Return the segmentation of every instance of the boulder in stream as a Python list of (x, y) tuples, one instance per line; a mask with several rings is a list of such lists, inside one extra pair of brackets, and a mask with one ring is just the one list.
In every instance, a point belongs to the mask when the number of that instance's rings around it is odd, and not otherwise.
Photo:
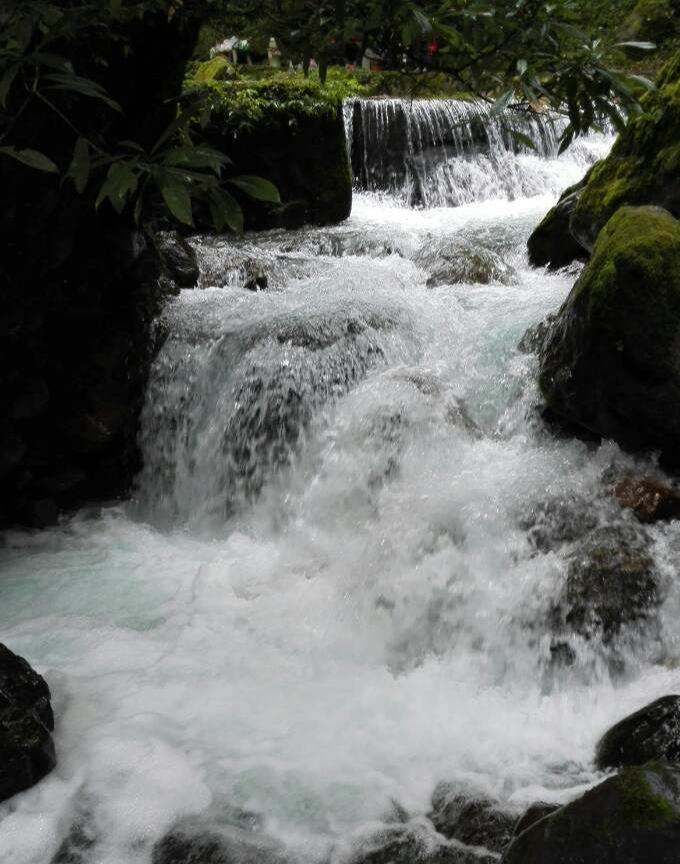
[(531, 804), (517, 821), (513, 830), (513, 838), (519, 835), (539, 821), (560, 809), (560, 805), (539, 801)]
[(620, 208), (598, 237), (593, 257), (562, 306), (541, 347), (539, 384), (549, 408), (559, 417), (599, 436), (610, 438), (631, 449), (659, 451), (667, 462), (680, 465), (680, 304), (680, 223), (665, 211), (655, 207)]
[(154, 238), (160, 259), (163, 275), (179, 288), (195, 288), (198, 282), (200, 271), (196, 253), (189, 243), (176, 231), (162, 233)]
[(502, 864), (613, 864), (677, 864), (680, 845), (680, 767), (663, 762), (652, 762), (644, 766), (627, 768), (617, 775), (609, 778), (574, 801), (535, 823), (513, 840), (501, 859)]
[(596, 751), (596, 764), (599, 769), (615, 768), (626, 766), (642, 765), (651, 760), (662, 759), (672, 762), (680, 762), (680, 695), (669, 695), (659, 699), (620, 721), (607, 731), (598, 743)]
[(362, 840), (345, 864), (493, 864), (497, 859), (496, 855), (485, 854), (483, 850), (470, 848), (456, 841), (446, 842), (427, 825), (413, 824), (406, 826), (390, 826), (374, 833)]
[(33, 786), (56, 766), (56, 758), (54, 744), (50, 733), (54, 727), (49, 688), (45, 682), (24, 659), (15, 655), (4, 646), (0, 644), (0, 802)]
[(427, 287), (432, 288), (444, 285), (463, 284), (487, 284), (496, 283), (508, 285), (517, 282), (517, 275), (514, 269), (504, 261), (498, 253), (483, 247), (461, 243), (450, 249), (441, 249), (434, 251), (428, 247), (417, 256), (416, 261), (428, 271)]
[(432, 811), (429, 816), (437, 831), (449, 839), (455, 839), (469, 846), (484, 847), (494, 852), (499, 852), (507, 845), (512, 835), (516, 817), (502, 810), (497, 803), (487, 798), (460, 794), (453, 786), (447, 783), (439, 783), (432, 796)]
[(552, 270), (557, 270), (570, 264), (574, 261), (587, 260), (588, 254), (584, 248), (570, 233), (570, 217), (592, 171), (592, 167), (582, 180), (566, 189), (556, 204), (546, 215), (532, 233), (527, 243), (529, 262), (536, 267), (548, 266)]
[(648, 476), (635, 476), (631, 474), (627, 474), (620, 478), (614, 487), (613, 492), (620, 505), (624, 508), (631, 509), (642, 523), (653, 523), (659, 521), (680, 519), (680, 490), (661, 480)]

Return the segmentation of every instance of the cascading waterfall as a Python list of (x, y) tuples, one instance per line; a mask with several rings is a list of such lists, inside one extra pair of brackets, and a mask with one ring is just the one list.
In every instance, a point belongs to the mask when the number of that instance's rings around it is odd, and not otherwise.
[[(142, 419), (143, 466), (134, 502), (80, 515), (42, 534), (13, 533), (1, 549), (0, 624), (2, 639), (44, 671), (54, 693), (60, 766), (38, 786), (0, 808), (0, 848), (7, 864), (168, 864), (174, 852), (158, 843), (178, 826), (228, 850), (215, 861), (346, 864), (380, 827), (424, 829), (435, 784), (445, 780), (460, 792), (491, 797), (512, 814), (534, 800), (565, 801), (601, 778), (591, 762), (595, 742), (606, 726), (655, 697), (677, 691), (679, 593), (674, 561), (680, 548), (679, 523), (637, 528), (608, 491), (611, 478), (626, 470), (657, 470), (607, 441), (598, 446), (556, 436), (540, 421), (535, 359), (516, 348), (526, 328), (555, 310), (573, 283), (574, 273), (533, 271), (526, 264), (525, 239), (561, 189), (576, 181), (612, 140), (595, 134), (557, 158), (555, 120), (522, 120), (519, 128), (537, 147), (531, 150), (513, 140), (506, 121), (471, 103), (352, 100), (345, 106), (358, 190), (351, 219), (339, 226), (234, 238), (196, 238), (204, 290), (186, 291), (165, 312), (166, 341), (155, 362)], [(613, 638), (564, 626), (564, 587), (567, 570), (601, 533), (632, 544), (652, 560), (660, 598), (642, 627), (632, 626)], [(269, 278), (266, 292), (245, 291), (244, 275), (253, 259)]]
[[(545, 166), (558, 158), (559, 138), (568, 121), (552, 114), (531, 115), (510, 111), (495, 114), (486, 102), (446, 99), (383, 99), (349, 99), (345, 106), (345, 121), (357, 189), (377, 192), (388, 192), (409, 205), (427, 207), (453, 206), (497, 198), (517, 199), (562, 191), (560, 174)], [(584, 171), (600, 156), (608, 136), (602, 135), (577, 140), (566, 161), (579, 161)]]

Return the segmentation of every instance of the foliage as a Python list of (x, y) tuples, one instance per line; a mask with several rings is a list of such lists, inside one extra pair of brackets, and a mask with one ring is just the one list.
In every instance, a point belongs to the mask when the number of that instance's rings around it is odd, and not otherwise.
[[(107, 200), (119, 215), (128, 208), (137, 223), (148, 217), (151, 205), (162, 201), (168, 214), (184, 224), (192, 225), (192, 200), (200, 198), (208, 204), (216, 229), (242, 230), (243, 218), (240, 207), (221, 181), (222, 171), (232, 165), (227, 156), (192, 140), (189, 126), (194, 112), (181, 110), (153, 145), (148, 148), (136, 141), (118, 140), (109, 133), (116, 125), (105, 121), (101, 130), (82, 130), (79, 120), (88, 113), (81, 100), (93, 100), (103, 105), (107, 112), (121, 115), (124, 110), (95, 76), (80, 73), (80, 66), (92, 67), (87, 49), (88, 41), (105, 33), (123, 58), (131, 50), (126, 38), (126, 28), (152, 14), (170, 21), (176, 16), (195, 14), (186, 10), (181, 0), (149, 0), (127, 3), (117, 0), (97, 5), (75, 2), (59, 5), (41, 0), (19, 0), (0, 13), (0, 107), (4, 109), (0, 123), (0, 157), (10, 158), (43, 172), (60, 173), (72, 182), (80, 195), (94, 185), (92, 194), (96, 208)], [(74, 144), (69, 164), (59, 166), (60, 156), (49, 151), (49, 140), (37, 141), (35, 147), (16, 146), (12, 137), (23, 114), (29, 115), (35, 107), (51, 112), (56, 122), (68, 128)], [(276, 189), (267, 181), (251, 177), (231, 177), (226, 182), (253, 197), (277, 203), (279, 199)], [(105, 72), (109, 60), (95, 57), (94, 73)], [(206, 0), (204, 14), (212, 0)]]
[[(379, 52), (388, 67), (406, 71), (429, 67), (450, 74), (462, 90), (495, 103), (498, 111), (512, 104), (528, 111), (545, 104), (568, 115), (570, 122), (563, 135), (564, 147), (605, 117), (622, 129), (626, 116), (641, 111), (637, 97), (654, 86), (642, 76), (632, 75), (616, 67), (628, 46), (593, 34), (596, 17), (592, 8), (599, 10), (604, 0), (588, 3), (583, 0), (424, 0), (419, 4), (405, 0), (225, 0), (230, 24), (246, 34), (269, 32), (281, 46), (284, 57), (307, 67), (312, 57), (317, 59), (322, 81), (330, 64), (345, 52), (348, 43)], [(651, 43), (636, 43), (639, 51), (655, 48)], [(608, 0), (609, 12), (617, 6), (616, 0)], [(589, 30), (580, 29), (584, 20)]]

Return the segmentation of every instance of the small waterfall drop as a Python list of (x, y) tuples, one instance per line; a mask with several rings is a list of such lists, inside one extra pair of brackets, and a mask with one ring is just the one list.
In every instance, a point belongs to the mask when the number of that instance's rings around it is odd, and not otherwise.
[(564, 118), (549, 114), (538, 115), (507, 111), (496, 115), (485, 102), (450, 99), (355, 99), (346, 101), (344, 116), (357, 190), (388, 193), (407, 205), (427, 208), (452, 206), (492, 199), (514, 200), (546, 193), (558, 194), (566, 184), (560, 167), (576, 163), (583, 172), (607, 151), (610, 135), (595, 133), (574, 143), (567, 154), (559, 158), (559, 138), (567, 122)]

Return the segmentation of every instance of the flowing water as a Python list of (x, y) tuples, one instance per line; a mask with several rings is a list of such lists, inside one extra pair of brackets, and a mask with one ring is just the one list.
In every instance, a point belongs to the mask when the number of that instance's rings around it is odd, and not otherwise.
[[(46, 864), (75, 825), (80, 828), (77, 864), (143, 864), (155, 843), (182, 818), (266, 838), (299, 862), (344, 861), (357, 839), (394, 817), (395, 802), (417, 819), (426, 813), (437, 781), (492, 796), (513, 812), (534, 799), (564, 801), (599, 779), (592, 763), (594, 743), (608, 724), (655, 697), (678, 690), (678, 594), (672, 580), (680, 533), (676, 524), (652, 528), (653, 553), (665, 585), (654, 644), (633, 638), (620, 646), (616, 676), (599, 640), (581, 641), (571, 668), (552, 665), (549, 613), (566, 578), (565, 550), (533, 545), (527, 527), (550, 502), (569, 503), (602, 525), (627, 519), (603, 489), (603, 475), (637, 465), (610, 441), (597, 445), (556, 437), (539, 419), (535, 358), (516, 349), (524, 330), (556, 309), (575, 277), (528, 269), (524, 241), (561, 189), (578, 179), (612, 141), (597, 135), (558, 159), (550, 149), (519, 153), (506, 141), (438, 153), (423, 176), (448, 176), (447, 206), (408, 207), (413, 174), (397, 189), (356, 193), (352, 218), (336, 228), (268, 233), (235, 241), (198, 238), (205, 290), (184, 291), (165, 313), (169, 337), (154, 366), (140, 433), (146, 463), (132, 503), (79, 514), (51, 531), (7, 534), (0, 556), (0, 639), (31, 660), (53, 688), (59, 767), (37, 787), (0, 806), (0, 858), (4, 864)], [(451, 249), (489, 249), (513, 269), (489, 284), (426, 284), (433, 265)], [(269, 290), (254, 294), (241, 287), (251, 257), (269, 273)]]

